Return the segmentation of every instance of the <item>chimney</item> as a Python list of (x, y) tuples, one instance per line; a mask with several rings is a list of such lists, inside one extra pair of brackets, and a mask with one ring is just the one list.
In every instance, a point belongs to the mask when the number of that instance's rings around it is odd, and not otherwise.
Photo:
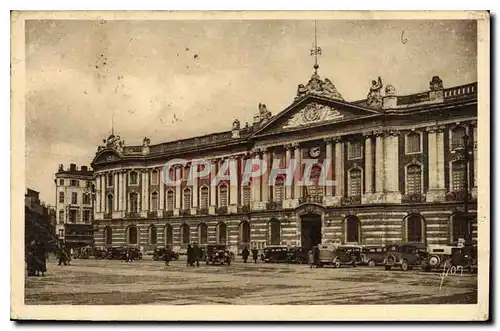
[(81, 169), (82, 170), (80, 171), (85, 172), (88, 170), (87, 166), (83, 166), (82, 164)]
[(70, 171), (76, 171), (76, 164), (72, 163), (70, 165)]

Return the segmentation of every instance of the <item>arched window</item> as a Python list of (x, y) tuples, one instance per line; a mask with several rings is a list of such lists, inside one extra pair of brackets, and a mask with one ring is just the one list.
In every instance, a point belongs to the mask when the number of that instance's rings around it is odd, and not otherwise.
[(285, 180), (283, 176), (278, 176), (276, 179), (275, 183), (274, 198), (273, 200), (277, 202), (283, 201), (284, 199), (284, 180)]
[(157, 192), (153, 192), (151, 195), (151, 211), (153, 211), (153, 212), (158, 210), (158, 194)]
[(131, 193), (130, 196), (130, 212), (133, 213), (137, 213), (138, 211), (138, 194), (136, 193)]
[(424, 242), (424, 228), (423, 221), (422, 217), (418, 214), (412, 214), (408, 216), (407, 216), (405, 220), (406, 220), (406, 241), (409, 242)]
[(345, 221), (346, 223), (346, 242), (353, 243), (360, 243), (360, 223), (358, 217), (357, 217), (353, 215), (347, 217)]
[(113, 174), (109, 173), (111, 174), (108, 174), (108, 186), (113, 186)]
[(270, 245), (280, 245), (281, 243), (281, 224), (278, 220), (274, 219), (269, 222), (269, 227), (268, 232), (269, 230), (269, 236), (268, 240)]
[(353, 197), (360, 196), (361, 196), (362, 192), (361, 175), (361, 170), (359, 169), (353, 169), (349, 171), (349, 196)]
[(452, 149), (461, 148), (463, 147), (463, 138), (466, 134), (466, 128), (462, 126), (457, 126), (451, 130), (451, 145)]
[(472, 237), (472, 229), (470, 220), (463, 214), (459, 213), (452, 215), (451, 219), (452, 235), (452, 242), (455, 243), (460, 239), (470, 240)]
[(137, 245), (138, 243), (138, 228), (135, 226), (131, 226), (127, 228), (127, 243), (130, 245)]
[(465, 165), (463, 161), (459, 160), (452, 163), (451, 177), (452, 177), (451, 187), (451, 191), (454, 192), (459, 192), (464, 191), (465, 187), (464, 175), (465, 169)]
[(171, 225), (170, 224), (166, 224), (164, 230), (164, 234), (165, 246), (172, 247), (173, 243), (173, 229)]
[(198, 244), (200, 245), (204, 245), (208, 244), (208, 228), (206, 224), (205, 223), (201, 223), (198, 227)]
[(225, 184), (221, 184), (219, 187), (219, 206), (222, 207), (227, 207), (228, 205), (228, 186)]
[(153, 170), (151, 173), (151, 185), (157, 185), (158, 183), (158, 172), (157, 170)]
[(166, 206), (167, 204), (167, 210), (171, 210), (170, 211), (174, 209), (174, 192), (173, 190), (169, 190), (167, 193), (167, 201)]
[(206, 186), (204, 186), (200, 188), (200, 209), (208, 209), (209, 205), (209, 188)]
[(133, 185), (137, 185), (138, 183), (138, 173), (135, 171), (131, 171), (129, 175), (130, 180), (130, 184)]
[(416, 132), (412, 132), (407, 135), (406, 136), (406, 154), (420, 153), (421, 151), (421, 135)]
[(191, 190), (187, 188), (183, 190), (183, 209), (186, 210), (190, 210), (191, 208)]
[(111, 245), (112, 245), (112, 228), (110, 226), (106, 226), (104, 229), (104, 238), (105, 244), (106, 246)]
[(149, 232), (149, 244), (152, 245), (156, 245), (157, 243), (157, 230), (156, 226), (152, 225), (151, 225), (148, 232)]
[(217, 225), (217, 236), (218, 244), (227, 244), (227, 227), (225, 223), (221, 222), (220, 221)]
[(240, 223), (240, 244), (249, 244), (250, 242), (250, 225), (248, 221), (244, 221)]
[(242, 189), (243, 190), (242, 195), (242, 205), (245, 206), (250, 206), (251, 198), (251, 187), (248, 183), (248, 185), (244, 185)]
[(421, 194), (422, 192), (422, 180), (421, 182), (422, 175), (421, 166), (416, 164), (412, 164), (407, 167), (407, 194)]
[(185, 223), (181, 225), (180, 233), (181, 231), (181, 240), (182, 244), (189, 244), (190, 242), (190, 228), (188, 224)]
[(108, 194), (107, 197), (107, 212), (110, 213), (113, 211), (113, 205), (114, 201), (113, 196), (112, 194)]

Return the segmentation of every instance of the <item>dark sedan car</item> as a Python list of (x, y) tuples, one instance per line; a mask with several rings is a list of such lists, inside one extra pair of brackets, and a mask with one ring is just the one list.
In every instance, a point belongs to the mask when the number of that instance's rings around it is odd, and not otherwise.
[(371, 267), (378, 265), (384, 265), (386, 256), (385, 250), (385, 246), (366, 246), (362, 248), (361, 257), (361, 263), (359, 264), (366, 265), (367, 265)]
[[(166, 248), (156, 248), (154, 251), (153, 256), (153, 260), (156, 261), (160, 260), (164, 260), (166, 251), (167, 251)], [(172, 256), (171, 257), (172, 260), (178, 260), (179, 258), (179, 253), (171, 251)]]
[(264, 248), (263, 254), (261, 256), (261, 260), (267, 263), (275, 263), (284, 262), (287, 260), (288, 254), (288, 248), (285, 246), (272, 246)]
[(286, 262), (291, 263), (300, 264), (304, 264), (308, 263), (309, 255), (308, 251), (305, 249), (301, 247), (296, 247), (288, 249)]

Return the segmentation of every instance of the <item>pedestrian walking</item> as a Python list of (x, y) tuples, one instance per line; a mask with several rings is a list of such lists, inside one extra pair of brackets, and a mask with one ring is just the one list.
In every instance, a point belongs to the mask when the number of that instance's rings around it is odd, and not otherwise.
[(193, 248), (190, 243), (189, 245), (188, 243), (187, 250), (187, 266), (190, 266), (194, 267), (195, 257), (195, 253)]
[(316, 267), (317, 268), (318, 268), (320, 263), (319, 260), (319, 249), (316, 245), (313, 249), (313, 257), (314, 263)]
[(244, 247), (243, 251), (242, 249), (242, 254), (243, 262), (246, 263), (247, 263), (247, 260), (250, 253), (247, 247)]
[(36, 244), (35, 249), (34, 256), (36, 263), (36, 273), (38, 277), (39, 275), (44, 276), (44, 273), (47, 271), (46, 266), (46, 257), (45, 246), (42, 242), (38, 241)]
[(255, 264), (257, 263), (258, 255), (258, 250), (259, 249), (256, 248), (252, 249), (252, 256)]
[(172, 256), (172, 252), (170, 248), (168, 246), (165, 251), (164, 256), (165, 266), (169, 266), (169, 264), (171, 260)]

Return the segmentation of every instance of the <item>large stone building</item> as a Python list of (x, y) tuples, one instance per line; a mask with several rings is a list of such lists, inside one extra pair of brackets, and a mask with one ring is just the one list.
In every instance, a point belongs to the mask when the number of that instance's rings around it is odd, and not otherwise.
[[(372, 83), (366, 99), (353, 102), (346, 101), (328, 78), (321, 79), (315, 71), (307, 84), (299, 85), (294, 99), (288, 107), (274, 115), (261, 103), (252, 124), (241, 127), (237, 119), (230, 130), (182, 140), (153, 144), (146, 137), (141, 145), (129, 146), (113, 134), (100, 146), (92, 163), (96, 188), (95, 218), (96, 222), (95, 244), (105, 246), (138, 246), (147, 250), (159, 246), (169, 245), (182, 250), (189, 243), (206, 244), (225, 243), (234, 251), (246, 246), (284, 245), (309, 247), (320, 242), (375, 244), (405, 241), (441, 244), (456, 243), (460, 237), (476, 240), (476, 223), (473, 217), (463, 217), (465, 190), (470, 192), (466, 203), (471, 214), (476, 212), (477, 83), (445, 88), (440, 77), (432, 77), (428, 91), (410, 95), (398, 95), (393, 85), (383, 86), (380, 78)], [(242, 176), (237, 176), (234, 182), (223, 181), (215, 187), (210, 180), (222, 162), (227, 160), (241, 170), (244, 161), (251, 158), (265, 160), (270, 164), (276, 159), (284, 169), (291, 160), (315, 159), (322, 164), (329, 162), (328, 180), (335, 180), (335, 186), (326, 186), (319, 180), (321, 168), (317, 165), (311, 169), (312, 184), (307, 186), (289, 185), (280, 175), (273, 186), (268, 184), (268, 174), (254, 178), (249, 185), (242, 185)], [(187, 185), (189, 164), (168, 170), (169, 177), (182, 180), (174, 186), (166, 185), (163, 165), (174, 158), (210, 160), (215, 169), (212, 174)], [(466, 134), (470, 139), (470, 146), (463, 148)]]
[(66, 170), (61, 164), (55, 175), (56, 195), (56, 235), (60, 241), (65, 243), (69, 247), (77, 247), (93, 244), (93, 227), (92, 223), (93, 215), (93, 171), (86, 166), (81, 166), (79, 170), (75, 163), (70, 165)]

